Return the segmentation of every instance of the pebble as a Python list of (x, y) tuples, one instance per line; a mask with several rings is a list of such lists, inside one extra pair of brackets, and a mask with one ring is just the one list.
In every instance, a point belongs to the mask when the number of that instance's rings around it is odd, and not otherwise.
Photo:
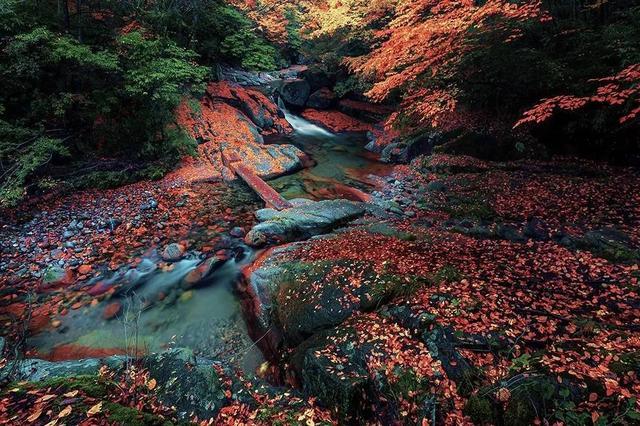
[(181, 259), (183, 255), (185, 250), (184, 246), (176, 243), (173, 243), (166, 246), (162, 254), (163, 260), (168, 261), (176, 261)]

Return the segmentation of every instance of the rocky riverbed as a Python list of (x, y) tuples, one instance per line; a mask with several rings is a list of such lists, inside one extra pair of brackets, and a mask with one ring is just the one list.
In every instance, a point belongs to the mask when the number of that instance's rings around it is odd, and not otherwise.
[[(72, 406), (68, 419), (80, 422), (88, 407), (113, 415), (131, 407), (131, 395), (120, 389), (130, 385), (146, 405), (126, 414), (144, 418), (146, 422), (211, 419), (216, 424), (260, 423), (463, 424), (471, 423), (520, 424), (564, 422), (599, 417), (613, 419), (634, 410), (632, 396), (639, 394), (640, 298), (638, 291), (640, 247), (639, 172), (577, 160), (492, 162), (461, 155), (432, 154), (400, 159), (411, 163), (386, 168), (367, 162), (360, 174), (342, 167), (335, 183), (320, 171), (275, 179), (274, 187), (298, 185), (290, 210), (265, 209), (249, 189), (235, 181), (219, 159), (225, 150), (235, 150), (265, 178), (312, 166), (308, 153), (293, 144), (263, 144), (264, 136), (292, 131), (274, 103), (259, 91), (219, 82), (210, 86), (200, 112), (184, 109), (184, 123), (201, 142), (199, 160), (189, 160), (162, 181), (141, 183), (110, 191), (90, 191), (48, 199), (9, 213), (2, 225), (1, 319), (7, 328), (2, 374), (32, 382), (11, 385), (0, 396), (3, 408), (48, 400), (52, 415), (40, 413), (34, 420), (48, 418)], [(27, 336), (28, 356), (67, 361), (15, 361), (11, 348)], [(99, 329), (115, 334), (119, 320), (129, 329), (124, 343), (114, 344)], [(333, 149), (351, 149), (347, 139), (327, 144)], [(16, 423), (36, 414), (25, 412), (11, 419)], [(312, 114), (316, 123), (337, 114)], [(118, 374), (124, 367), (131, 373), (126, 379)], [(337, 184), (351, 189), (328, 191)]]

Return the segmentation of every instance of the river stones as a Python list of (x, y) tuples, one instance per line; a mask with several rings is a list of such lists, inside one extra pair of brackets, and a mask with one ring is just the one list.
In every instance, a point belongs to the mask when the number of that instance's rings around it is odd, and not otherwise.
[(364, 215), (366, 211), (365, 204), (346, 200), (325, 200), (301, 205), (280, 211), (259, 212), (256, 216), (263, 221), (252, 228), (245, 238), (245, 242), (249, 245), (257, 247), (270, 243), (295, 241), (309, 238), (313, 236), (328, 232), (337, 227)]
[(185, 250), (184, 246), (176, 243), (173, 243), (166, 246), (162, 254), (163, 260), (168, 261), (177, 261), (181, 259), (183, 255)]
[(225, 263), (227, 259), (225, 255), (216, 255), (203, 261), (202, 263), (192, 270), (183, 278), (182, 285), (183, 288), (188, 289), (196, 286), (211, 273), (216, 270)]
[(105, 308), (102, 315), (103, 319), (108, 320), (115, 318), (121, 311), (122, 310), (122, 306), (120, 302), (116, 301), (115, 302), (109, 303)]

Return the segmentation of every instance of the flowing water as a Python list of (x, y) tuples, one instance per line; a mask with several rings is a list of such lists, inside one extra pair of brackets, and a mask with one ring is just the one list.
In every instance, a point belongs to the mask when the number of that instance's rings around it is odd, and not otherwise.
[(359, 200), (358, 191), (370, 192), (379, 184), (378, 177), (389, 174), (392, 167), (377, 161), (377, 155), (366, 150), (366, 136), (362, 134), (347, 133), (343, 134), (333, 134), (298, 116), (293, 115), (284, 110), (286, 118), (295, 130), (292, 135), (280, 135), (265, 139), (267, 143), (286, 143), (293, 144), (312, 157), (316, 164), (312, 167), (300, 171), (296, 173), (271, 180), (269, 184), (287, 199), (300, 198), (307, 198), (315, 200), (342, 198)]
[[(43, 357), (56, 360), (108, 355), (115, 353), (137, 355), (173, 347), (186, 347), (203, 357), (226, 361), (250, 374), (264, 361), (263, 355), (250, 337), (237, 287), (242, 268), (252, 262), (255, 253), (240, 244), (237, 248), (245, 254), (237, 260), (232, 259), (194, 288), (184, 288), (183, 278), (201, 263), (201, 259), (186, 259), (171, 265), (164, 265), (158, 257), (145, 259), (136, 269), (117, 273), (104, 282), (118, 289), (109, 300), (73, 310), (58, 319), (62, 322), (57, 328), (44, 331), (30, 338), (28, 345)], [(358, 198), (358, 190), (370, 192), (376, 183), (375, 175), (385, 175), (389, 167), (379, 163), (364, 148), (366, 141), (363, 135), (335, 135), (301, 118), (286, 112), (286, 117), (295, 130), (292, 135), (270, 139), (267, 143), (291, 143), (303, 150), (316, 162), (316, 166), (268, 182), (287, 199), (302, 197), (314, 199), (345, 198)], [(121, 304), (121, 311), (115, 319), (104, 319), (105, 309), (114, 302)]]
[[(236, 287), (242, 268), (253, 260), (253, 255), (250, 251), (247, 257), (238, 261), (232, 259), (192, 289), (183, 289), (183, 278), (199, 264), (200, 260), (186, 259), (176, 263), (164, 270), (155, 269), (156, 261), (146, 259), (142, 265), (153, 265), (150, 272), (139, 267), (132, 273), (117, 275), (114, 283), (119, 290), (106, 302), (72, 311), (62, 318), (62, 324), (55, 330), (41, 333), (31, 338), (29, 342), (43, 356), (56, 360), (120, 353), (133, 355), (156, 352), (173, 347), (186, 347), (192, 349), (197, 355), (223, 360), (251, 374), (264, 359), (262, 355), (249, 336)], [(103, 315), (108, 303), (121, 303), (121, 311), (115, 319), (104, 319)], [(134, 275), (134, 281), (127, 281), (126, 275)]]

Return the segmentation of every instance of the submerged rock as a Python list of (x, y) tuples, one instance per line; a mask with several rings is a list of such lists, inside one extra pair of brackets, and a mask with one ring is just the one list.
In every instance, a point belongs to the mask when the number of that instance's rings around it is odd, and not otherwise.
[(216, 255), (207, 259), (187, 274), (183, 279), (182, 284), (183, 288), (191, 288), (199, 284), (199, 283), (213, 272), (222, 266), (227, 260), (225, 256), (221, 255)]
[(121, 311), (122, 309), (122, 305), (120, 302), (116, 301), (107, 305), (104, 310), (102, 315), (103, 319), (108, 320), (115, 318)]
[(0, 378), (3, 378), (3, 374), (7, 374), (11, 371), (11, 379), (17, 381), (26, 381), (37, 382), (51, 378), (96, 374), (103, 365), (116, 369), (124, 365), (127, 360), (125, 356), (116, 355), (105, 358), (93, 358), (76, 360), (52, 362), (40, 359), (28, 359), (9, 363), (4, 369), (0, 370)]
[(288, 242), (305, 239), (327, 232), (365, 214), (366, 210), (364, 203), (342, 200), (325, 200), (317, 202), (313, 202), (280, 211), (271, 210), (259, 211), (256, 215), (258, 219), (263, 221), (251, 229), (244, 239), (247, 244), (253, 246), (260, 246), (274, 242)]

